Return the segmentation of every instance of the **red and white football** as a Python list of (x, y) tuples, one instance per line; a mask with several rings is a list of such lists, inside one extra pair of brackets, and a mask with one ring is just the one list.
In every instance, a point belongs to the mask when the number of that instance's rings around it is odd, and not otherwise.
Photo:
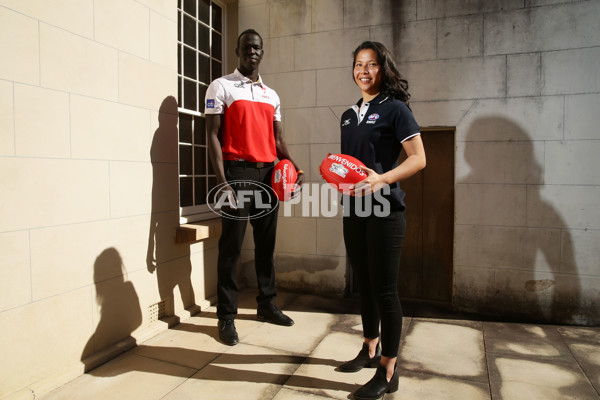
[(286, 159), (279, 161), (275, 166), (271, 178), (271, 186), (280, 201), (286, 201), (293, 197), (297, 178), (297, 172), (291, 161)]
[(364, 169), (365, 165), (359, 160), (351, 156), (343, 154), (330, 154), (330, 152), (320, 165), (320, 172), (322, 177), (337, 190), (343, 193), (348, 193), (348, 188), (349, 186), (365, 179), (368, 175)]

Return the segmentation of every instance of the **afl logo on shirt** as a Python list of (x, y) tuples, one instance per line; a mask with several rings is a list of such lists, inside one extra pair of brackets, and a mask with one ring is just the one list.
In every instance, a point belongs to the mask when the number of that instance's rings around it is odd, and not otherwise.
[(215, 100), (213, 99), (207, 99), (206, 102), (206, 108), (215, 108)]
[(367, 123), (369, 124), (373, 124), (375, 123), (378, 118), (379, 120), (380, 115), (376, 113), (374, 113), (370, 115), (369, 114)]

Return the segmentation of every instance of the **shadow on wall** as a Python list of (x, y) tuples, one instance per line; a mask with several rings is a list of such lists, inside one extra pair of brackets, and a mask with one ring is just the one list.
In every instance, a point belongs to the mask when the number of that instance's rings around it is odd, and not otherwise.
[(159, 125), (154, 134), (150, 153), (153, 170), (152, 205), (147, 254), (147, 268), (150, 273), (156, 273), (160, 298), (165, 306), (165, 315), (160, 315), (161, 318), (174, 315), (174, 305), (175, 289), (178, 287), (183, 306), (187, 308), (195, 306), (195, 297), (191, 279), (192, 267), (190, 257), (190, 246), (183, 244), (175, 245), (175, 238), (176, 230), (179, 225), (178, 158), (178, 108), (177, 101), (174, 97), (170, 96), (164, 99), (159, 109), (158, 119)]
[[(407, 57), (406, 53), (410, 53), (410, 49), (416, 42), (408, 39), (405, 34), (405, 27), (408, 20), (407, 16), (411, 14), (407, 11), (410, 7), (409, 2), (397, 2), (393, 0), (387, 0), (388, 4), (383, 6), (392, 13), (392, 19), (394, 22), (392, 26), (392, 34), (391, 43), (384, 43), (394, 55), (397, 63), (407, 61)], [(381, 41), (376, 38), (371, 40)], [(402, 51), (408, 49), (409, 51)]]
[[(520, 204), (508, 204), (512, 201), (510, 193), (503, 193), (506, 197), (493, 199), (488, 197), (493, 195), (482, 190), (475, 192), (482, 196), (473, 202), (489, 202), (509, 215), (513, 222), (506, 224), (498, 223), (499, 219), (488, 215), (477, 215), (469, 217), (469, 224), (494, 225), (501, 226), (479, 226), (481, 235), (475, 240), (473, 252), (477, 254), (477, 267), (494, 268), (493, 287), (486, 292), (486, 299), (473, 299), (479, 304), (470, 304), (472, 309), (504, 315), (511, 315), (533, 321), (587, 324), (585, 312), (582, 306), (581, 291), (568, 226), (558, 211), (540, 192), (543, 187), (543, 170), (536, 160), (532, 140), (518, 124), (501, 117), (487, 117), (474, 120), (467, 134), (464, 152), (465, 161), (472, 171), (459, 183), (466, 184), (504, 184), (525, 187), (525, 200)], [(457, 287), (457, 291), (462, 293), (461, 302), (472, 303), (470, 289)], [(489, 206), (474, 203), (471, 212), (492, 212)], [(524, 219), (515, 223), (515, 213), (522, 213)], [(483, 288), (471, 288), (476, 294)], [(505, 235), (510, 231), (510, 238)]]
[[(259, 352), (252, 354), (242, 354), (226, 353), (229, 347), (216, 342), (218, 334), (216, 324), (217, 317), (215, 313), (202, 313), (200, 317), (194, 317), (192, 321), (180, 323), (171, 329), (175, 332), (188, 332), (198, 336), (198, 341), (206, 340), (215, 341), (213, 345), (218, 351), (210, 352), (181, 347), (144, 344), (137, 346), (133, 352), (103, 365), (110, 358), (114, 358), (114, 352), (103, 356), (87, 357), (98, 349), (110, 348), (111, 344), (121, 346), (123, 352), (135, 346), (136, 342), (131, 333), (140, 325), (142, 320), (139, 299), (131, 282), (125, 280), (125, 271), (120, 255), (116, 249), (110, 248), (105, 250), (98, 256), (94, 265), (97, 299), (101, 312), (101, 317), (96, 330), (88, 342), (82, 354), (85, 370), (89, 375), (97, 377), (112, 377), (137, 372), (213, 381), (260, 383), (284, 385), (301, 388), (319, 388), (349, 392), (355, 391), (360, 385), (331, 380), (293, 375), (300, 364), (307, 363), (335, 367), (342, 362), (337, 360), (290, 354), (266, 354)], [(266, 364), (274, 365), (278, 364), (287, 365), (281, 372), (262, 372), (260, 366)], [(89, 396), (100, 394), (108, 388), (102, 385), (89, 385), (87, 391)], [(257, 320), (253, 315), (238, 315), (240, 320)], [(130, 338), (130, 342), (123, 344), (109, 338)], [(139, 394), (139, 388), (132, 387), (131, 390)], [(218, 366), (211, 362), (218, 359)]]
[[(97, 304), (100, 311), (100, 319), (95, 331), (88, 341), (82, 353), (81, 359), (85, 366), (85, 371), (92, 369), (105, 360), (101, 360), (102, 355), (98, 352), (118, 342), (123, 343), (124, 350), (134, 346), (136, 341), (130, 334), (142, 324), (142, 317), (139, 299), (132, 283), (126, 280), (126, 272), (120, 254), (116, 249), (111, 247), (104, 250), (96, 259), (94, 265), (94, 278)], [(98, 353), (95, 359), (88, 356)]]

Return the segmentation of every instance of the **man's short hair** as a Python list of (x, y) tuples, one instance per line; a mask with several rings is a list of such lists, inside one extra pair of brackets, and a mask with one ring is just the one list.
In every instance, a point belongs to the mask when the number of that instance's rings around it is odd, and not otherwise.
[(240, 34), (238, 37), (237, 42), (237, 47), (235, 48), (239, 48), (240, 44), (240, 40), (242, 36), (248, 34), (252, 34), (256, 35), (260, 38), (262, 46), (263, 40), (261, 36), (256, 30), (252, 29), (247, 29), (241, 33)]

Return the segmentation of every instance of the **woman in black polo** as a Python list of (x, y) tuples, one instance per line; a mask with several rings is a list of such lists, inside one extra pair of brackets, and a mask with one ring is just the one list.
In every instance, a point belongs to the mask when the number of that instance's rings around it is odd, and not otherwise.
[[(346, 372), (356, 371), (368, 366), (377, 367), (375, 376), (353, 394), (356, 399), (380, 399), (385, 393), (397, 391), (398, 377), (396, 366), (402, 327), (402, 310), (397, 290), (401, 249), (406, 227), (404, 195), (399, 183), (425, 167), (426, 159), (419, 128), (408, 105), (409, 96), (407, 83), (401, 76), (391, 54), (381, 43), (368, 41), (363, 43), (354, 51), (353, 76), (355, 82), (362, 92), (362, 98), (343, 114), (341, 122), (341, 153), (356, 157), (367, 166), (368, 177), (350, 188), (352, 196), (344, 196), (345, 215), (343, 219), (344, 239), (348, 256), (360, 284), (361, 309), (364, 343), (357, 357), (341, 365), (339, 369)], [(400, 165), (398, 159), (402, 148), (408, 157)]]

